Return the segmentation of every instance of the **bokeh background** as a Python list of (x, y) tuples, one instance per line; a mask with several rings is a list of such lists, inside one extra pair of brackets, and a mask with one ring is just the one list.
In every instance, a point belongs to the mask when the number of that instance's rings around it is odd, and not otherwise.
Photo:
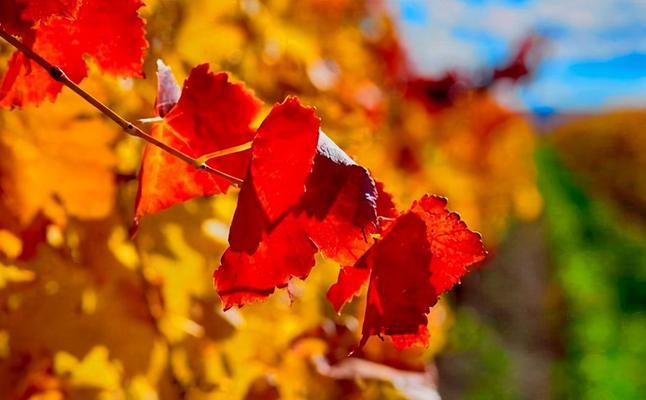
[[(429, 317), (430, 347), (396, 351), (389, 342), (371, 338), (364, 349), (347, 358), (358, 339), (363, 296), (337, 316), (324, 297), (339, 267), (321, 258), (306, 282), (295, 281), (293, 304), (283, 290), (264, 303), (222, 312), (210, 279), (225, 245), (237, 193), (191, 201), (145, 219), (136, 237), (129, 237), (142, 143), (124, 134), (66, 89), (56, 103), (0, 113), (0, 398), (5, 399), (434, 399), (642, 399), (646, 394), (646, 190), (646, 3), (640, 0), (382, 0), (148, 0), (142, 12), (151, 46), (145, 61), (146, 80), (115, 79), (94, 71), (81, 86), (131, 120), (152, 116), (156, 88), (155, 61), (161, 57), (182, 80), (194, 65), (205, 62), (247, 84), (269, 105), (292, 93), (319, 110), (323, 129), (357, 161), (371, 169), (403, 209), (425, 192), (444, 195), (471, 227), (481, 232), (491, 256), (433, 308)], [(0, 42), (1, 72), (12, 49)]]

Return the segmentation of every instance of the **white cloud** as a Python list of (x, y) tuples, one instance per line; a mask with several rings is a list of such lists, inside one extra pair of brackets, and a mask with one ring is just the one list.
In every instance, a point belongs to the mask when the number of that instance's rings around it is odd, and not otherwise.
[[(591, 58), (608, 57), (623, 54), (629, 51), (646, 51), (646, 0), (532, 0), (524, 6), (505, 6), (504, 3), (493, 2), (480, 5), (469, 5), (459, 0), (428, 0), (426, 3), (428, 19), (427, 24), (411, 26), (401, 23), (400, 28), (402, 34), (409, 44), (416, 60), (420, 66), (431, 71), (436, 71), (448, 65), (447, 56), (455, 58), (453, 66), (467, 66), (479, 58), (477, 46), (467, 44), (452, 35), (453, 29), (466, 27), (476, 30), (482, 30), (510, 44), (514, 43), (528, 33), (544, 26), (560, 28), (566, 32), (563, 36), (554, 39), (551, 47), (553, 51), (552, 56), (560, 58)], [(628, 26), (643, 27), (643, 35), (632, 37), (630, 41), (621, 41), (611, 36), (605, 37), (601, 34), (611, 29), (620, 29)], [(391, 7), (396, 13), (404, 0), (391, 0)], [(437, 53), (440, 57), (433, 57), (430, 53)], [(447, 52), (452, 48), (456, 50), (451, 54)]]
[[(489, 61), (483, 55), (487, 43), (478, 43), (480, 37), (484, 42), (490, 37), (503, 42), (511, 49), (514, 44), (530, 32), (545, 29), (553, 32), (544, 56), (546, 61), (571, 62), (595, 59), (606, 59), (634, 52), (646, 52), (646, 0), (532, 0), (521, 6), (507, 5), (500, 1), (489, 1), (476, 5), (459, 0), (390, 0), (391, 7), (396, 15), (404, 1), (427, 6), (426, 24), (408, 24), (400, 22), (400, 32), (410, 51), (412, 59), (420, 71), (438, 75), (449, 69), (457, 69), (465, 71), (477, 71)], [(565, 76), (560, 79), (556, 77), (535, 81), (530, 89), (532, 97), (537, 103), (544, 101), (546, 105), (564, 106), (571, 103), (575, 106), (594, 103), (584, 96), (602, 96), (602, 89), (591, 87), (595, 82), (569, 82)], [(639, 103), (646, 95), (635, 95), (629, 90), (620, 89), (615, 96), (610, 83), (608, 96), (615, 104), (624, 102)], [(466, 29), (476, 32), (475, 39), (470, 40), (454, 35), (455, 29)], [(500, 96), (504, 101), (519, 105), (513, 94), (501, 89)], [(486, 32), (486, 36), (477, 36), (479, 31)]]

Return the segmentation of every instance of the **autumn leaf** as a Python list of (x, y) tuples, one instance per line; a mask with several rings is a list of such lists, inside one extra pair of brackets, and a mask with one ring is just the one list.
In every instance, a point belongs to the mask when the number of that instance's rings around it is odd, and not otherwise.
[(320, 134), (313, 171), (308, 180), (306, 191), (300, 206), (302, 213), (301, 217), (310, 237), (326, 256), (342, 264), (354, 263), (365, 251), (370, 244), (369, 235), (378, 231), (377, 210), (377, 188), (368, 170), (358, 165), (325, 134)]
[[(274, 107), (258, 129), (254, 138), (249, 174), (243, 184), (229, 239), (231, 247), (222, 258), (222, 267), (215, 273), (215, 284), (227, 308), (234, 304), (240, 305), (266, 297), (277, 287), (284, 287), (292, 276), (306, 277), (314, 263), (315, 244), (327, 255), (336, 260), (352, 263), (369, 247), (368, 235), (377, 231), (377, 189), (367, 170), (357, 165), (323, 133), (319, 133), (319, 123), (312, 110), (302, 107), (295, 98), (288, 98), (285, 102)], [(202, 171), (193, 171), (177, 184), (172, 181), (178, 179), (177, 169), (170, 166), (179, 162), (155, 148), (146, 149), (168, 159), (166, 164), (145, 153), (141, 173), (136, 218), (190, 198), (219, 193), (200, 185)], [(177, 104), (164, 117), (164, 121), (173, 128), (161, 128), (153, 133), (166, 132), (176, 143), (165, 142), (193, 157), (199, 157), (196, 151), (182, 146), (188, 143), (200, 149), (204, 147), (203, 139), (218, 142), (231, 133), (223, 129), (206, 129), (202, 121), (189, 120), (193, 124), (186, 128), (177, 123), (175, 115), (186, 116), (180, 109), (197, 109), (218, 100), (225, 101), (236, 96), (216, 92), (211, 100), (190, 92), (196, 87), (202, 89), (209, 86), (200, 81), (208, 78), (207, 65), (193, 69)], [(175, 95), (172, 73), (160, 63), (157, 104), (172, 105)], [(278, 266), (267, 270), (263, 280), (257, 265), (265, 266), (271, 262)], [(146, 192), (152, 185), (168, 192), (152, 196)], [(207, 154), (236, 147), (239, 143), (230, 143), (228, 147), (201, 151)], [(159, 168), (168, 168), (173, 171), (160, 180)], [(150, 170), (159, 184), (151, 185), (146, 176)], [(176, 190), (182, 185), (195, 185), (199, 190)], [(154, 204), (149, 201), (158, 202), (143, 213), (142, 204)], [(287, 251), (290, 239), (294, 241), (292, 252)], [(253, 116), (251, 112), (246, 120), (247, 126)], [(200, 135), (193, 134), (199, 129), (206, 133)], [(194, 99), (190, 106), (186, 104), (189, 98)], [(229, 129), (236, 131), (235, 123)]]
[(250, 173), (259, 200), (270, 221), (274, 221), (299, 200), (306, 189), (306, 182), (311, 171), (319, 140), (319, 132), (320, 120), (313, 109), (302, 107), (296, 98), (288, 98), (281, 104), (275, 106), (260, 126), (254, 140)]
[[(75, 17), (83, 0), (13, 0), (14, 2), (25, 4), (25, 8), (21, 15), (22, 20), (41, 21), (51, 16), (61, 16), (69, 18)], [(10, 4), (13, 1), (9, 1)]]
[(425, 196), (420, 200), (414, 203), (409, 211), (401, 215), (359, 261), (352, 267), (342, 268), (338, 281), (330, 290), (328, 297), (337, 310), (356, 293), (365, 279), (370, 276), (361, 344), (363, 345), (371, 335), (389, 335), (397, 348), (403, 348), (419, 343), (426, 345), (428, 341), (427, 314), (442, 293), (452, 288), (467, 271), (467, 267), (483, 259), (486, 254), (479, 235), (469, 230), (457, 214), (446, 211), (446, 199), (434, 196)]
[[(245, 144), (253, 140), (254, 131), (249, 126), (259, 110), (260, 102), (240, 84), (230, 83), (227, 74), (210, 72), (207, 63), (194, 68), (185, 83), (177, 104), (165, 115), (162, 122), (153, 128), (152, 134), (155, 138), (192, 157), (196, 158)], [(158, 212), (173, 205), (196, 197), (225, 193), (231, 185), (230, 181), (209, 172), (200, 170), (151, 145), (147, 145), (144, 152), (139, 178), (139, 185), (135, 208), (135, 224), (139, 222), (144, 215)], [(248, 150), (210, 159), (207, 163), (214, 168), (237, 177), (245, 177), (248, 168), (250, 155)], [(166, 91), (161, 91), (157, 99), (164, 99)], [(162, 82), (166, 82), (163, 77), (168, 75), (161, 71)], [(162, 88), (166, 88), (168, 83), (162, 83)]]
[(81, 0), (5, 0), (0, 3), (0, 27), (13, 34), (20, 36), (24, 40), (29, 41), (33, 40), (35, 25), (53, 16), (72, 18), (76, 16)]
[[(52, 64), (61, 67), (73, 82), (78, 83), (87, 76), (87, 66), (83, 56), (90, 55), (103, 72), (119, 76), (142, 77), (143, 54), (148, 45), (144, 35), (144, 22), (138, 15), (138, 9), (144, 5), (140, 0), (130, 0), (115, 2), (104, 0), (84, 0), (74, 18), (69, 17), (74, 14), (75, 1), (43, 3), (48, 3), (50, 8), (43, 10), (37, 4), (25, 10), (23, 16), (40, 17), (56, 12), (66, 12), (62, 15), (54, 14), (39, 22), (33, 34), (33, 38), (26, 41), (32, 50)], [(62, 89), (62, 84), (50, 77), (49, 73), (20, 52), (15, 52), (9, 61), (9, 65), (0, 87), (0, 105), (7, 108), (32, 104), (38, 105), (46, 99), (53, 101)]]
[(221, 266), (214, 274), (215, 286), (226, 308), (259, 300), (271, 294), (276, 287), (285, 287), (292, 275), (304, 279), (314, 264), (316, 248), (295, 216), (284, 213), (297, 203), (305, 191), (305, 183), (311, 170), (319, 136), (319, 120), (312, 109), (303, 107), (295, 98), (291, 98), (275, 106), (258, 129), (252, 148), (252, 160), (249, 174), (242, 187), (229, 238), (230, 247), (222, 257)]
[[(301, 106), (296, 99), (291, 98), (275, 107), (260, 127), (253, 145), (250, 173), (242, 188), (229, 237), (230, 248), (223, 255), (220, 268), (214, 274), (215, 286), (226, 308), (262, 300), (278, 288), (287, 286), (291, 277), (306, 278), (314, 264), (314, 254), (319, 250), (332, 259), (353, 262), (366, 250), (370, 243), (369, 234), (377, 231), (376, 187), (368, 172), (353, 161), (323, 133), (319, 131), (319, 123), (312, 110)], [(282, 176), (292, 177), (288, 179), (276, 180)]]

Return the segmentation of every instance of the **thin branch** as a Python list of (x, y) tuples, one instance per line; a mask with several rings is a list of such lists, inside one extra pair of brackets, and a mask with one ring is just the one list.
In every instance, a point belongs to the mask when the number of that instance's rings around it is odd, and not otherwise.
[(85, 100), (121, 127), (127, 134), (138, 137), (195, 167), (215, 174), (228, 180), (234, 184), (241, 185), (243, 180), (209, 166), (203, 158), (196, 159), (160, 141), (142, 130), (116, 113), (110, 108), (81, 88), (67, 76), (61, 68), (50, 63), (20, 41), (2, 29), (0, 27), (0, 36), (10, 44), (45, 69), (53, 79), (61, 83), (66, 86)]

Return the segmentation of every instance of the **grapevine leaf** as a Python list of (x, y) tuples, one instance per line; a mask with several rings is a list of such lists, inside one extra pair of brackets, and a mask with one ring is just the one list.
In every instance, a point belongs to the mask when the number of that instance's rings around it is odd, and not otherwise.
[(417, 343), (426, 344), (428, 340), (427, 317), (429, 310), (437, 301), (438, 296), (453, 287), (467, 271), (467, 267), (483, 259), (485, 254), (479, 235), (469, 230), (457, 214), (446, 211), (446, 199), (434, 196), (426, 196), (414, 203), (410, 210), (396, 219), (384, 234), (353, 267), (343, 267), (338, 281), (329, 291), (328, 298), (337, 310), (358, 291), (362, 283), (370, 275), (367, 303), (363, 328), (362, 344), (372, 335), (390, 335), (397, 348), (405, 348)]
[(438, 296), (453, 287), (467, 271), (468, 266), (483, 259), (486, 254), (479, 235), (469, 230), (459, 216), (446, 210), (446, 199), (434, 196), (425, 196), (413, 205), (410, 211), (399, 217), (384, 236), (359, 262), (357, 267), (370, 268), (371, 274), (363, 330), (362, 344), (372, 335), (390, 335), (396, 347), (403, 348), (419, 343), (426, 345), (428, 341), (427, 316), (429, 310), (437, 301)]
[(307, 182), (307, 189), (300, 206), (303, 212), (302, 217), (311, 238), (326, 256), (342, 264), (353, 264), (369, 247), (368, 234), (376, 233), (378, 228), (376, 211), (377, 191), (374, 181), (366, 169), (358, 165), (331, 140), (321, 132), (313, 170)]
[(305, 184), (312, 167), (313, 160), (317, 149), (320, 120), (315, 114), (314, 109), (302, 107), (296, 98), (288, 98), (281, 104), (274, 107), (259, 128), (253, 146), (253, 153), (251, 167), (251, 173), (258, 198), (271, 222), (275, 220), (299, 200), (305, 191)]
[(285, 287), (292, 276), (304, 279), (314, 264), (316, 248), (307, 236), (303, 226), (293, 214), (285, 214), (287, 210), (297, 203), (305, 190), (305, 183), (311, 169), (319, 135), (319, 120), (312, 109), (304, 107), (294, 98), (290, 98), (275, 106), (259, 128), (252, 149), (252, 160), (249, 175), (242, 187), (229, 238), (230, 247), (222, 257), (221, 266), (214, 274), (215, 286), (226, 308), (260, 300), (272, 293), (276, 287)]
[[(179, 101), (164, 117), (163, 121), (153, 129), (152, 134), (155, 138), (178, 150), (194, 158), (249, 142), (253, 138), (254, 132), (249, 126), (259, 109), (261, 103), (240, 84), (229, 83), (227, 74), (210, 72), (207, 63), (194, 68), (186, 81)], [(210, 172), (199, 170), (152, 145), (146, 145), (139, 177), (139, 187), (136, 202), (135, 223), (139, 222), (144, 215), (154, 213), (176, 204), (196, 197), (224, 193), (231, 186), (231, 182)], [(208, 165), (234, 176), (244, 177), (249, 165), (250, 151), (243, 151), (209, 160)]]
[[(87, 76), (87, 67), (83, 56), (90, 55), (102, 71), (119, 76), (142, 77), (143, 54), (148, 45), (144, 35), (144, 23), (138, 14), (138, 9), (144, 4), (139, 0), (131, 0), (115, 2), (104, 0), (85, 0), (81, 5), (75, 18), (63, 15), (54, 15), (40, 22), (26, 41), (33, 50), (52, 64), (61, 67), (73, 82), (78, 83)], [(52, 79), (47, 72), (20, 52), (15, 52), (11, 58), (0, 89), (0, 106), (11, 107), (42, 103), (45, 99), (54, 100), (62, 88), (62, 84)], [(26, 8), (24, 13), (33, 17), (43, 16), (35, 6)], [(50, 4), (49, 12), (54, 12), (69, 3), (43, 2)], [(9, 20), (8, 25), (13, 26)]]
[(19, 36), (28, 42), (33, 39), (34, 32), (34, 25), (41, 21), (53, 16), (59, 16), (69, 18), (75, 18), (80, 5), (80, 0), (3, 0), (0, 4), (0, 26), (12, 34)]
[(305, 279), (314, 265), (314, 256), (316, 248), (306, 235), (301, 225), (291, 214), (282, 219), (270, 232), (265, 233), (254, 252), (250, 254), (243, 251), (236, 251), (232, 248), (227, 249), (222, 258), (220, 268), (215, 272), (214, 279), (215, 285), (226, 310), (234, 305), (239, 306), (264, 299), (277, 288), (286, 287), (292, 276)]
[(253, 146), (250, 173), (241, 190), (229, 237), (230, 247), (222, 258), (221, 267), (214, 273), (214, 282), (226, 308), (239, 306), (265, 298), (277, 288), (286, 286), (292, 276), (305, 278), (314, 265), (313, 255), (319, 250), (332, 259), (353, 263), (371, 245), (367, 234), (377, 231), (376, 201), (377, 191), (373, 180), (365, 169), (357, 165), (323, 133), (319, 132), (318, 121), (312, 110), (299, 105), (296, 99), (289, 99), (274, 108), (259, 129)]

